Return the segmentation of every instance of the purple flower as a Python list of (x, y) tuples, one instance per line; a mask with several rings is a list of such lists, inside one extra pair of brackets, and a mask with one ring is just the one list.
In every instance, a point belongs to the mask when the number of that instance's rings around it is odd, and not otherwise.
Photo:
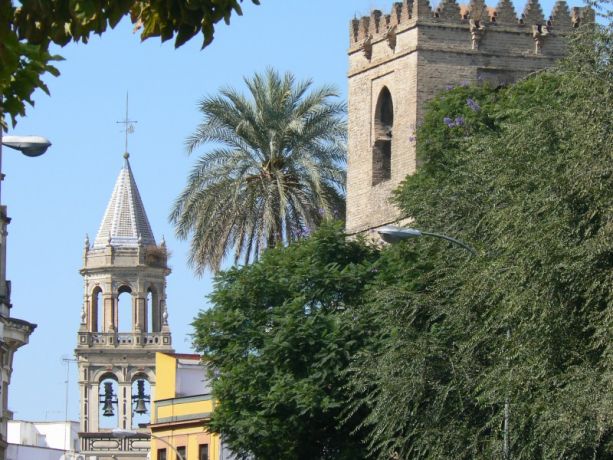
[(416, 136), (412, 135), (413, 136), (409, 136), (409, 142), (413, 142), (416, 141)]
[(443, 121), (447, 126), (451, 128), (455, 126), (454, 121), (449, 117), (445, 117), (444, 116)]
[(462, 81), (460, 84), (461, 87), (465, 87), (469, 86), (469, 82), (467, 81)]
[(311, 232), (311, 229), (307, 227), (300, 229), (297, 232), (297, 237), (299, 238), (303, 238), (309, 236)]
[(447, 85), (446, 88), (448, 91), (453, 89), (455, 87), (452, 85)]
[(477, 112), (480, 110), (480, 106), (476, 101), (471, 98), (467, 98), (466, 103), (469, 108), (475, 112)]
[(465, 122), (464, 118), (461, 116), (457, 116), (455, 120), (455, 126), (463, 126)]

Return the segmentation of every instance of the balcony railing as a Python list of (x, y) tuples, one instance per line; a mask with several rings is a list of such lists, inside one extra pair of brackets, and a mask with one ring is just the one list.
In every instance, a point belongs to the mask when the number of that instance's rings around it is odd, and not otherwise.
[(139, 333), (110, 333), (88, 332), (79, 332), (78, 337), (78, 347), (107, 347), (111, 348), (126, 347), (130, 347), (159, 346), (163, 347), (171, 345), (171, 336), (169, 332)]
[(150, 445), (150, 436), (145, 433), (140, 433), (123, 437), (118, 437), (110, 433), (79, 433), (79, 437), (81, 442), (81, 449), (82, 453), (95, 454), (99, 455), (104, 453), (108, 454), (131, 453), (145, 453), (149, 451)]

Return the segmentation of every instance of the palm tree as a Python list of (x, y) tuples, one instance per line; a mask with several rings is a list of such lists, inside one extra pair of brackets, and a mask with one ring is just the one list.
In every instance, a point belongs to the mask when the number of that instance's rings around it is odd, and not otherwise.
[(345, 103), (330, 101), (337, 95), (333, 87), (325, 86), (311, 90), (312, 81), (298, 82), (290, 72), (281, 77), (275, 70), (269, 69), (263, 74), (255, 74), (251, 79), (244, 78), (250, 93), (249, 98), (231, 88), (222, 89), (219, 96), (204, 98), (199, 105), (204, 119), (185, 143), (189, 153), (207, 143), (212, 147), (199, 158), (188, 179), (186, 187), (176, 200), (170, 219), (179, 238), (186, 239), (191, 235), (190, 263), (199, 275), (208, 268), (216, 272), (228, 253), (234, 252), (234, 263), (255, 261), (264, 249), (280, 243), (289, 243), (307, 234), (324, 220), (344, 216), (344, 200), (346, 148)]

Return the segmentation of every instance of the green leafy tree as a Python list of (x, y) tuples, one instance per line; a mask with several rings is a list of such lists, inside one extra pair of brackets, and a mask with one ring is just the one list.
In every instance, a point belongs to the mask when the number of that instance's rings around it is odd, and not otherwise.
[(423, 166), (415, 175), (407, 178), (395, 196), (398, 204), (415, 220), (414, 226), (456, 237), (476, 247), (478, 255), (471, 258), (460, 248), (427, 238), (407, 243), (418, 252), (417, 260), (428, 260), (432, 268), (397, 282), (390, 277), (355, 314), (377, 318), (372, 324), (378, 346), (364, 349), (352, 365), (353, 407), (363, 409), (367, 415), (362, 427), (369, 430), (370, 452), (379, 459), (503, 458), (505, 401), (509, 409), (509, 450), (513, 459), (609, 459), (613, 454), (613, 194), (611, 185), (613, 177), (613, 70), (611, 29), (597, 28), (576, 37), (567, 59), (554, 69), (542, 72), (505, 89), (457, 88), (434, 99), (417, 136), (417, 152)]
[(222, 90), (219, 96), (205, 98), (200, 105), (204, 120), (186, 143), (190, 152), (204, 144), (213, 144), (212, 149), (202, 155), (188, 179), (187, 186), (176, 201), (171, 217), (180, 238), (192, 238), (190, 260), (200, 274), (207, 268), (217, 270), (227, 254), (233, 250), (235, 261), (256, 259), (263, 250), (284, 242), (291, 242), (305, 235), (325, 220), (344, 215), (344, 174), (346, 125), (344, 119), (345, 103), (330, 101), (336, 94), (333, 88), (325, 86), (310, 91), (311, 81), (297, 82), (291, 72), (281, 76), (270, 68), (265, 74), (258, 74), (245, 81), (250, 93), (250, 98), (231, 88)]
[(214, 370), (213, 393), (218, 401), (210, 425), (212, 430), (222, 433), (232, 449), (244, 458), (250, 454), (259, 459), (364, 459), (361, 433), (354, 431), (362, 415), (359, 410), (350, 416), (341, 415), (348, 399), (345, 370), (352, 355), (370, 341), (369, 324), (345, 313), (347, 303), (358, 303), (364, 284), (378, 274), (372, 263), (377, 259), (377, 251), (360, 241), (347, 241), (338, 223), (324, 225), (308, 239), (266, 251), (260, 261), (240, 268), (233, 268), (217, 276), (209, 310), (200, 312), (194, 323), (196, 348)]
[[(113, 28), (127, 15), (141, 32), (141, 38), (159, 37), (164, 41), (175, 38), (175, 46), (179, 47), (200, 32), (203, 36), (203, 48), (213, 40), (215, 24), (223, 19), (228, 24), (232, 14), (241, 14), (240, 0), (180, 0), (170, 1), (154, 0), (150, 1), (138, 0), (47, 0), (43, 1), (27, 0), (20, 1), (6, 0), (0, 2), (0, 96), (4, 113), (10, 115), (14, 124), (17, 116), (24, 116), (26, 103), (32, 105), (32, 93), (37, 89), (49, 92), (41, 77), (46, 73), (59, 75), (52, 62), (61, 58), (49, 54), (49, 47), (51, 43), (63, 46), (72, 41), (87, 42), (91, 34), (103, 34), (108, 27)], [(250, 0), (255, 4), (259, 4), (259, 0)]]

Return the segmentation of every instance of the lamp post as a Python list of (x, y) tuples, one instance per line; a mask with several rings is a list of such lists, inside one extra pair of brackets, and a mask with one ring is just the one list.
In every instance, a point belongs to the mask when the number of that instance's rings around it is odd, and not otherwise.
[[(438, 238), (448, 241), (460, 246), (471, 254), (471, 256), (475, 256), (476, 252), (473, 248), (461, 241), (445, 235), (427, 232), (412, 228), (406, 227), (386, 226), (379, 229), (378, 232), (383, 240), (388, 243), (394, 244), (407, 239), (416, 238), (427, 236)], [(505, 398), (504, 411), (503, 434), (503, 460), (510, 460), (509, 437), (509, 401), (508, 396)], [(510, 328), (507, 327), (506, 335), (508, 341), (510, 338)]]
[[(138, 431), (118, 428), (115, 428), (111, 430), (112, 437), (124, 438), (141, 434)], [(184, 456), (172, 445), (164, 439), (153, 434), (154, 433), (149, 433), (150, 437), (159, 441), (167, 445), (176, 455), (179, 460), (186, 460)]]
[[(3, 349), (6, 337), (16, 332), (15, 340), (11, 346), (9, 341), (7, 354), (0, 365), (4, 377), (0, 379), (0, 389), (2, 390), (4, 402), (0, 406), (0, 430), (6, 434), (7, 427), (7, 403), (10, 378), (12, 371), (10, 364), (14, 352), (20, 347), (26, 343), (29, 336), (37, 326), (24, 321), (10, 318), (10, 286), (6, 279), (6, 227), (9, 222), (1, 198), (1, 186), (4, 175), (2, 171), (2, 146), (6, 146), (20, 151), (27, 156), (37, 156), (42, 154), (51, 144), (48, 140), (39, 136), (9, 136), (3, 137), (3, 122), (2, 97), (0, 93), (0, 234), (0, 295), (4, 299), (0, 306), (0, 314), (3, 318), (3, 322), (9, 325), (13, 332), (6, 331), (6, 336), (4, 328), (0, 329), (0, 342), (3, 342)], [(8, 361), (5, 360), (8, 355)], [(4, 452), (1, 457), (4, 458)]]

